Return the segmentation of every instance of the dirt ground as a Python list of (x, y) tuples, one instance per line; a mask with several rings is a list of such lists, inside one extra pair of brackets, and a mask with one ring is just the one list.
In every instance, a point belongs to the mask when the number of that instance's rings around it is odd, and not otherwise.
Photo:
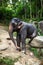
[[(40, 64), (40, 60), (34, 56), (34, 55), (31, 51), (27, 50), (27, 55), (26, 55), (21, 52), (17, 51), (12, 41), (11, 40), (7, 40), (7, 38), (9, 38), (8, 30), (7, 32), (5, 29), (5, 28), (6, 27), (0, 26), (0, 56), (5, 57), (6, 56), (10, 57), (9, 56), (13, 58), (21, 57), (18, 62), (19, 62), (23, 65), (26, 65), (27, 62), (27, 65), (38, 65)], [(17, 65), (16, 63), (15, 65)], [(30, 63), (31, 64), (29, 64), (29, 63)]]

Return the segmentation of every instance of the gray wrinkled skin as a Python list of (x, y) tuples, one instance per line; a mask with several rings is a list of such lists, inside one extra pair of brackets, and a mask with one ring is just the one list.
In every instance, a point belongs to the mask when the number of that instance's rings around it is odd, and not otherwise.
[[(17, 39), (16, 37), (17, 41), (17, 46), (21, 47), (20, 46), (20, 42), (22, 42), (22, 50), (25, 50), (26, 53), (26, 43), (25, 42), (26, 38), (30, 38), (29, 44), (30, 42), (31, 44), (31, 42), (34, 38), (35, 37), (37, 36), (37, 30), (35, 26), (35, 25), (28, 23), (25, 22), (20, 20), (21, 19), (15, 18), (13, 18), (10, 23), (9, 28), (10, 28), (9, 33), (10, 37), (15, 45), (16, 45), (15, 41), (13, 37), (13, 32), (15, 32), (16, 30), (17, 34)], [(19, 27), (22, 23), (23, 26), (19, 29), (18, 30), (18, 25)]]

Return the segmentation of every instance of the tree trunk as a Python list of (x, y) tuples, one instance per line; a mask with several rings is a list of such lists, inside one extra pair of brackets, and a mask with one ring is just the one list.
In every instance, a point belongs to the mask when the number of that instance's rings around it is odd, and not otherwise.
[(37, 0), (36, 1), (36, 19), (38, 17), (37, 12)]
[(41, 1), (41, 10), (40, 17), (42, 17), (42, 9), (43, 5), (42, 4), (42, 0)]
[(24, 16), (26, 20), (26, 0), (24, 0), (24, 11), (25, 13)]
[(31, 5), (31, 0), (30, 1), (30, 18), (32, 18), (32, 14)]

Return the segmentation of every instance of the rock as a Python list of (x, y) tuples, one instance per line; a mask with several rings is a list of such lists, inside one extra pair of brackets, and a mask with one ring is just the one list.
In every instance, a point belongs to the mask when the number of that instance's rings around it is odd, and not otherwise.
[(8, 45), (6, 44), (0, 44), (0, 51), (6, 50), (8, 47)]
[(19, 61), (15, 63), (13, 64), (15, 65), (22, 65)]
[(31, 43), (31, 46), (40, 47), (42, 47), (43, 49), (43, 36), (39, 36), (35, 37)]
[(34, 57), (34, 54), (31, 52), (30, 51), (30, 56), (33, 57)]

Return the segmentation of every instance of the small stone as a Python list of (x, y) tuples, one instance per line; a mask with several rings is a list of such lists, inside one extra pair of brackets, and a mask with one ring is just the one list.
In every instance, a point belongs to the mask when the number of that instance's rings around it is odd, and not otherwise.
[(30, 56), (33, 56), (33, 54), (34, 53), (30, 52)]

